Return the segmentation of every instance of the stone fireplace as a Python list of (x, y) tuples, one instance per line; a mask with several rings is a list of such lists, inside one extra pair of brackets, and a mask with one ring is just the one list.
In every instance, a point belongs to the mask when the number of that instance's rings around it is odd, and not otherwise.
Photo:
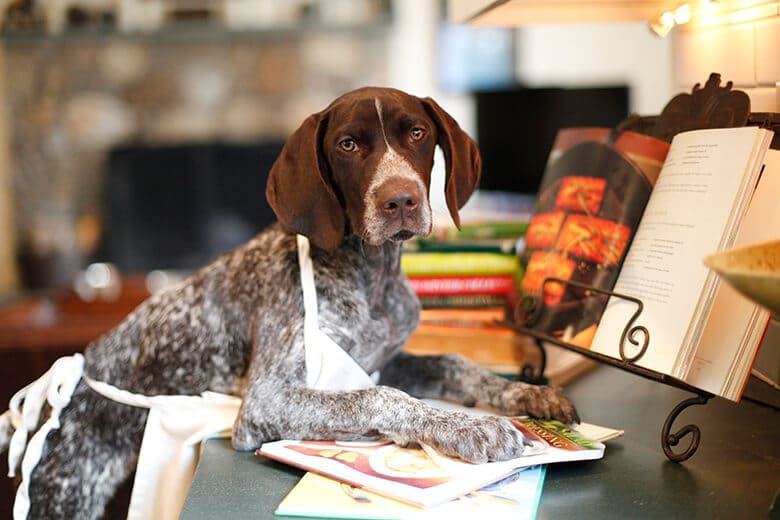
[[(4, 78), (9, 120), (10, 175), (16, 238), (23, 282), (29, 287), (67, 286), (74, 272), (101, 255), (127, 269), (145, 269), (153, 264), (132, 257), (131, 244), (156, 243), (138, 236), (130, 240), (128, 223), (117, 224), (117, 212), (137, 211), (148, 217), (175, 199), (206, 200), (210, 209), (229, 206), (226, 200), (209, 200), (215, 186), (231, 177), (249, 179), (246, 172), (226, 172), (253, 154), (265, 157), (256, 165), (258, 181), (267, 174), (269, 150), (276, 148), (307, 114), (323, 109), (336, 95), (359, 86), (386, 83), (387, 41), (381, 24), (372, 30), (334, 31), (269, 30), (235, 34), (217, 31), (168, 35), (164, 31), (148, 35), (80, 35), (11, 37), (4, 40)], [(229, 224), (238, 222), (224, 212), (202, 232), (211, 234), (210, 240), (159, 226), (178, 240), (192, 239), (192, 258), (167, 267), (192, 267), (191, 260), (204, 257), (203, 240), (216, 244), (232, 232)], [(152, 183), (163, 190), (124, 207), (116, 175), (124, 176), (122, 182)], [(155, 175), (148, 165), (174, 157), (185, 161)], [(197, 168), (199, 160), (213, 161), (233, 155), (233, 165), (210, 165), (210, 175)], [(256, 182), (234, 193), (251, 192), (261, 206), (266, 202)], [(119, 246), (119, 235), (131, 241)], [(128, 165), (137, 168), (138, 175), (127, 171)], [(206, 209), (189, 213), (193, 218)], [(163, 154), (159, 161), (149, 154)], [(115, 228), (110, 232), (109, 214)]]

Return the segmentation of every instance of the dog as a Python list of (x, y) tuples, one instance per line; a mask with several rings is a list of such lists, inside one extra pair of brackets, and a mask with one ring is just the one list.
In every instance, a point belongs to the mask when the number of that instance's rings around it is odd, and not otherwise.
[[(459, 226), (459, 212), (479, 183), (481, 162), (477, 146), (449, 115), (431, 98), (419, 98), (394, 89), (367, 87), (344, 94), (322, 111), (309, 116), (289, 138), (269, 174), (266, 196), (279, 220), (255, 238), (191, 275), (178, 287), (152, 295), (115, 328), (86, 347), (84, 375), (131, 392), (149, 395), (199, 394), (209, 390), (243, 398), (232, 432), (232, 444), (236, 450), (254, 450), (267, 441), (285, 438), (354, 440), (384, 438), (404, 445), (427, 443), (445, 454), (473, 462), (501, 460), (521, 455), (526, 441), (507, 418), (433, 409), (418, 398), (444, 398), (471, 406), (482, 402), (506, 414), (556, 418), (568, 423), (580, 421), (574, 407), (558, 388), (508, 381), (458, 355), (412, 356), (401, 350), (418, 323), (420, 304), (399, 266), (403, 241), (431, 233), (432, 217), (429, 195), (435, 146), (441, 147), (446, 162), (445, 197), (452, 220)], [(60, 416), (61, 427), (48, 435), (42, 459), (30, 476), (30, 518), (99, 518), (118, 486), (132, 476), (148, 411), (106, 399), (81, 380)], [(321, 328), (367, 373), (380, 372), (378, 385), (354, 390), (324, 391), (307, 387), (300, 272), (295, 237), (303, 234), (310, 241)]]

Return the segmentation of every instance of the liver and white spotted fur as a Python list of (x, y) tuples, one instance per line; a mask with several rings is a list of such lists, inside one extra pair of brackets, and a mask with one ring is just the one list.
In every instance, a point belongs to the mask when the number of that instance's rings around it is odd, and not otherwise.
[[(424, 442), (470, 461), (500, 460), (519, 455), (525, 446), (521, 436), (504, 417), (479, 417), (432, 409), (417, 397), (447, 398), (468, 404), (487, 403), (508, 414), (528, 414), (574, 421), (577, 413), (558, 389), (508, 382), (456, 355), (413, 357), (400, 351), (417, 324), (420, 306), (399, 266), (402, 240), (431, 232), (431, 213), (428, 196), (435, 144), (442, 146), (447, 163), (446, 198), (453, 220), (478, 183), (480, 162), (475, 144), (433, 100), (417, 98), (392, 89), (366, 88), (346, 94), (320, 113), (311, 115), (290, 138), (271, 172), (266, 195), (280, 220), (246, 244), (193, 274), (180, 286), (147, 299), (117, 327), (87, 347), (85, 374), (132, 392), (147, 394), (196, 394), (210, 390), (244, 397), (233, 433), (233, 445), (240, 450), (252, 450), (265, 441), (282, 438), (337, 439), (389, 438), (403, 443)], [(31, 518), (99, 518), (117, 487), (133, 473), (147, 411), (111, 402), (80, 383), (70, 404), (62, 413), (62, 428), (50, 434), (44, 456), (31, 479)], [(312, 390), (305, 387), (302, 305), (295, 232), (310, 237), (318, 297), (320, 327), (369, 373), (381, 370), (380, 385), (364, 390), (329, 392)]]

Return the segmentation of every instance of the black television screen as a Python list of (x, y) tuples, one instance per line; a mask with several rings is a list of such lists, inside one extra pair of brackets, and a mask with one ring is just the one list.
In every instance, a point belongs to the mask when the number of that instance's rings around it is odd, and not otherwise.
[(283, 147), (283, 141), (266, 141), (252, 144), (214, 143), (152, 146), (144, 145), (130, 145), (112, 150), (109, 155), (104, 190), (105, 220), (98, 260), (114, 262), (123, 271), (142, 272), (154, 269), (196, 269), (217, 256), (245, 242), (276, 219), (264, 196), (268, 172)]
[(629, 89), (624, 86), (611, 87), (581, 88), (521, 88), (476, 93), (477, 138), (483, 161), (482, 177), (479, 189), (508, 191), (518, 193), (535, 194), (538, 190), (542, 175), (557, 131), (561, 128), (580, 126), (598, 126), (613, 127), (628, 117)]

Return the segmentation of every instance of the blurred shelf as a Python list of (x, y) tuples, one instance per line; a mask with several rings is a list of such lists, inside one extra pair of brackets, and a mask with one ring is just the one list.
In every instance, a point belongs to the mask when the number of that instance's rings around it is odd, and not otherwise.
[[(0, 11), (0, 41), (9, 44), (21, 44), (115, 39), (161, 41), (269, 39), (288, 39), (334, 33), (345, 33), (369, 36), (388, 28), (393, 20), (391, 2), (383, 0), (374, 3), (374, 13), (362, 13), (363, 20), (332, 20), (322, 15), (315, 4), (301, 4), (299, 12), (294, 14), (281, 12), (282, 17), (274, 21), (272, 13), (267, 19), (258, 18), (256, 12), (251, 20), (242, 19), (240, 11), (229, 14), (220, 3), (199, 8), (193, 4), (192, 9), (158, 0), (157, 5), (151, 5), (166, 12), (153, 12), (151, 19), (138, 19), (139, 13), (132, 11), (132, 26), (146, 25), (140, 28), (124, 28), (118, 19), (120, 15), (117, 8), (100, 10), (96, 9), (91, 14), (84, 8), (81, 21), (66, 20), (64, 29), (54, 30), (49, 28), (42, 12), (16, 14), (16, 20), (9, 20), (11, 11), (6, 12), (5, 23)], [(79, 3), (67, 7), (70, 11), (79, 8)]]
[(128, 277), (123, 280), (122, 292), (116, 301), (100, 301), (84, 302), (75, 293), (64, 291), (50, 296), (40, 295), (21, 295), (0, 306), (0, 351), (80, 351), (89, 343), (115, 326), (138, 305), (149, 296), (143, 277)]

